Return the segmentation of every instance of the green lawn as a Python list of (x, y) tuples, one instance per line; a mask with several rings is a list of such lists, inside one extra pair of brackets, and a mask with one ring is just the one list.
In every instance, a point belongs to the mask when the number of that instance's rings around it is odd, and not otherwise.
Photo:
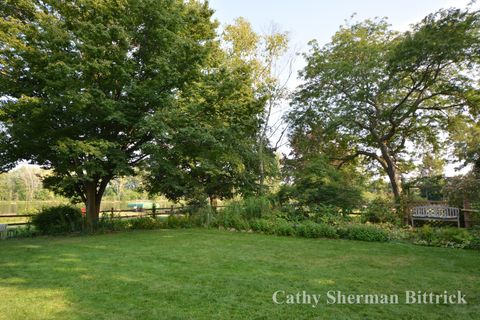
[[(0, 241), (0, 319), (253, 319), (480, 319), (480, 254), (474, 251), (423, 247), (404, 244), (294, 238), (210, 230), (156, 230), (81, 237), (42, 238)], [(364, 294), (375, 293), (399, 294), (402, 303), (405, 290), (419, 290), (438, 293), (461, 290), (466, 296), (469, 305), (327, 305), (324, 299), (317, 308), (306, 305), (274, 305), (272, 295), (277, 289), (293, 293), (300, 291), (325, 295), (328, 290), (340, 290), (346, 293)]]

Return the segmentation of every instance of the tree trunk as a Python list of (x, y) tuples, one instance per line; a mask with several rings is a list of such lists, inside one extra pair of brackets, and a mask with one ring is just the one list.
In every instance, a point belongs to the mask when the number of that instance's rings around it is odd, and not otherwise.
[(93, 181), (85, 184), (86, 206), (86, 213), (88, 228), (91, 230), (95, 229), (95, 227), (98, 221), (99, 216), (99, 212), (101, 197), (97, 200), (97, 183)]
[(260, 139), (259, 148), (258, 153), (259, 151), (259, 172), (260, 178), (259, 176), (260, 191), (260, 195), (263, 195), (264, 193), (264, 175), (265, 175), (264, 171), (264, 167), (263, 148), (263, 135)]
[(84, 186), (85, 203), (86, 207), (87, 225), (91, 232), (94, 230), (98, 222), (101, 202), (103, 196), (106, 188), (109, 183), (113, 177), (113, 175), (109, 176), (105, 176), (100, 179), (94, 179), (85, 183)]
[(211, 207), (215, 212), (217, 209), (217, 200), (215, 196), (213, 195), (209, 195), (210, 208)]
[(390, 182), (395, 201), (398, 205), (400, 203), (402, 194), (402, 188), (400, 176), (397, 170), (394, 165), (392, 166), (388, 166), (387, 168), (387, 172)]
[(382, 166), (385, 170), (389, 178), (392, 190), (396, 204), (401, 204), (402, 189), (401, 180), (399, 172), (398, 172), (394, 158), (391, 155), (387, 146), (384, 142), (380, 142), (379, 145), (382, 156), (383, 157), (379, 160)]

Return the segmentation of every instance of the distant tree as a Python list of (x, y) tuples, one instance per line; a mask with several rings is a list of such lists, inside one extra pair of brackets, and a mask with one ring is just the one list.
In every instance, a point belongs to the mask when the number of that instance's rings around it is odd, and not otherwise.
[[(409, 145), (416, 146), (427, 143), (434, 144), (448, 114), (465, 108), (468, 104), (467, 95), (476, 84), (472, 76), (479, 45), (479, 13), (456, 9), (440, 11), (425, 18), (410, 31), (403, 33), (391, 31), (386, 21), (368, 21), (341, 28), (327, 45), (321, 47), (315, 42), (311, 42), (311, 51), (305, 55), (307, 65), (301, 74), (305, 82), (297, 93), (293, 111), (290, 116), (293, 127), (292, 140), (301, 142), (316, 141), (320, 146), (308, 143), (313, 149), (338, 160), (340, 164), (361, 157), (371, 163), (376, 163), (389, 178), (392, 191), (396, 200), (400, 200), (402, 192), (401, 175), (409, 155)], [(299, 139), (302, 134), (308, 138)]]
[(42, 186), (41, 176), (41, 172), (40, 168), (34, 166), (30, 166), (24, 165), (17, 169), (15, 172), (22, 184), (25, 190), (25, 201), (31, 201), (35, 199), (38, 192), (41, 190)]
[[(51, 174), (44, 180), (45, 185), (58, 193), (84, 202), (87, 208), (87, 218), (92, 225), (97, 221), (101, 200), (108, 183), (116, 177), (134, 174), (133, 168), (140, 165), (148, 156), (143, 148), (144, 144), (152, 141), (151, 120), (157, 113), (174, 107), (176, 98), (186, 85), (205, 72), (204, 65), (214, 40), (216, 24), (211, 21), (212, 11), (205, 2), (174, 0), (157, 1), (149, 0), (53, 1), (27, 0), (23, 1), (5, 0), (0, 3), (0, 120), (3, 125), (0, 156), (4, 168), (10, 168), (18, 160), (23, 159), (51, 170)], [(161, 120), (155, 126), (162, 127)]]

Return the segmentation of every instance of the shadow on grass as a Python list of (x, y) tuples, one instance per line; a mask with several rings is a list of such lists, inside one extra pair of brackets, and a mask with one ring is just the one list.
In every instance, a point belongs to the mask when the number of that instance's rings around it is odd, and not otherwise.
[[(0, 313), (11, 319), (239, 319), (249, 318), (272, 319), (310, 318), (335, 319), (348, 318), (419, 319), (437, 318), (450, 319), (473, 319), (480, 312), (479, 299), (480, 277), (478, 271), (480, 255), (471, 251), (334, 240), (314, 240), (201, 230), (162, 230), (81, 237), (30, 239), (0, 243)], [(402, 305), (393, 306), (349, 305), (326, 305), (324, 300), (320, 309), (305, 305), (288, 306), (272, 304), (272, 293), (278, 290), (292, 292), (305, 291), (324, 295), (329, 290), (340, 290), (346, 293), (379, 293), (403, 295), (405, 290), (418, 290), (439, 292), (461, 290), (470, 298), (468, 306)]]

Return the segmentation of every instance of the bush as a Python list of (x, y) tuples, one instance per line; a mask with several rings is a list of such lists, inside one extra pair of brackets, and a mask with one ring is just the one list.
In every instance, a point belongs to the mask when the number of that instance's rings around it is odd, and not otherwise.
[(248, 222), (244, 219), (243, 214), (243, 208), (241, 203), (237, 202), (233, 202), (221, 211), (217, 216), (218, 220), (216, 223), (218, 226), (222, 226), (225, 228), (232, 228), (238, 230), (248, 230), (250, 227)]
[(337, 225), (347, 222), (351, 220), (351, 218), (342, 214), (341, 209), (337, 207), (329, 205), (317, 205), (315, 206), (311, 206), (309, 215), (313, 221), (324, 224)]
[(151, 217), (141, 217), (132, 219), (129, 220), (130, 228), (133, 229), (153, 229), (160, 228), (162, 224), (158, 220)]
[(82, 230), (83, 219), (80, 209), (72, 206), (64, 205), (49, 207), (41, 209), (37, 214), (33, 216), (31, 221), (40, 234), (61, 234), (80, 231)]
[(263, 218), (268, 217), (272, 215), (272, 207), (270, 203), (270, 200), (264, 197), (251, 197), (241, 201), (236, 201), (232, 202), (228, 205), (221, 211), (225, 217), (238, 217), (245, 220), (250, 220)]
[(343, 238), (353, 240), (367, 241), (374, 242), (384, 242), (389, 240), (389, 236), (387, 231), (377, 227), (371, 225), (349, 224), (338, 228), (338, 233), (342, 239)]
[(241, 211), (242, 217), (248, 220), (254, 219), (263, 218), (271, 214), (272, 210), (271, 205), (269, 199), (262, 197), (248, 197), (243, 202), (243, 207)]
[(200, 207), (200, 208), (190, 214), (189, 218), (192, 226), (197, 227), (204, 227), (217, 226), (217, 213), (210, 207)]
[(335, 228), (332, 226), (324, 224), (320, 224), (310, 221), (306, 221), (301, 223), (297, 226), (297, 235), (307, 238), (338, 238), (338, 234)]
[(283, 236), (291, 236), (296, 234), (295, 229), (293, 226), (293, 224), (288, 222), (288, 221), (281, 219), (276, 219), (271, 226), (272, 230), (271, 228), (270, 232), (276, 235)]
[(182, 228), (189, 228), (191, 227), (191, 223), (188, 217), (187, 216), (177, 215), (172, 214), (167, 218), (165, 226), (167, 228), (175, 229)]
[(33, 228), (32, 229), (31, 224), (27, 224), (26, 226), (20, 226), (14, 229), (13, 230), (13, 235), (10, 235), (10, 237), (15, 238), (28, 238), (36, 236), (38, 232)]
[(449, 227), (447, 228), (433, 228), (428, 225), (424, 225), (423, 227), (416, 230), (416, 236), (415, 243), (424, 245), (445, 247), (470, 248), (475, 248), (475, 242), (477, 239), (471, 233), (464, 229), (454, 228)]
[(252, 221), (251, 220), (250, 225), (251, 229), (256, 232), (273, 233), (272, 223), (270, 220), (262, 219), (257, 219)]
[(397, 224), (401, 221), (397, 214), (393, 209), (391, 202), (381, 199), (376, 199), (369, 203), (367, 207), (362, 209), (361, 216), (363, 223), (367, 222), (376, 223), (390, 223)]
[(310, 206), (313, 204), (323, 204), (330, 205), (341, 208), (345, 212), (350, 211), (360, 205), (362, 201), (362, 183), (360, 183), (360, 178), (354, 171), (340, 170), (331, 164), (328, 158), (323, 156), (311, 157), (299, 166), (292, 162), (293, 168), (293, 185), (286, 188), (286, 190), (281, 192), (281, 196), (290, 198), (295, 200), (303, 206)]

